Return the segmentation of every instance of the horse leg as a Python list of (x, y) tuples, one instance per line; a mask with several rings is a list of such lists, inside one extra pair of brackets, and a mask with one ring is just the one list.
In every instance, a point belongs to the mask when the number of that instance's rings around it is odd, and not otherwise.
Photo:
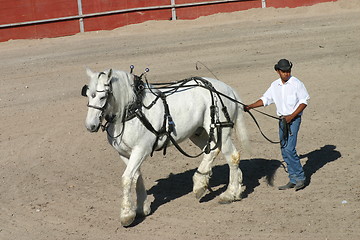
[(240, 154), (236, 149), (230, 137), (230, 135), (229, 135), (224, 138), (224, 139), (222, 143), (222, 152), (224, 155), (226, 159), (229, 166), (230, 173), (229, 176), (229, 183), (226, 191), (220, 195), (220, 203), (232, 203), (230, 202), (241, 200), (242, 186), (242, 173), (240, 167), (239, 169), (240, 158)]
[[(139, 169), (141, 164), (145, 158), (145, 155), (140, 151), (134, 151), (131, 155), (126, 168), (122, 177), (123, 196), (121, 208), (120, 219), (122, 226), (129, 226), (134, 220), (136, 216), (136, 210), (135, 212), (136, 207), (131, 196), (131, 189), (134, 182), (136, 181), (136, 186), (140, 178), (139, 186), (141, 190), (138, 190), (144, 193), (145, 189)], [(146, 199), (142, 194), (141, 198), (143, 203), (144, 203)]]
[(146, 190), (142, 176), (140, 169), (137, 173), (136, 189), (137, 201), (137, 206), (136, 213), (140, 215), (145, 216), (149, 215), (151, 211), (150, 204), (150, 203), (147, 198), (147, 194)]
[[(209, 182), (212, 172), (211, 170), (213, 161), (214, 161), (220, 151), (219, 149), (215, 149), (208, 154), (204, 154), (204, 155), (203, 159), (194, 175), (193, 176), (193, 192), (195, 195), (196, 199), (201, 199), (205, 194), (209, 186)], [(191, 141), (201, 149), (202, 149), (206, 146), (208, 138), (208, 136), (205, 130), (203, 129), (198, 129), (198, 130), (190, 139)]]
[(193, 184), (194, 182), (193, 189), (194, 194), (195, 192), (195, 198), (200, 199), (205, 195), (206, 191), (209, 187), (209, 181), (212, 174), (212, 170), (211, 170), (213, 162), (221, 150), (217, 149), (212, 151), (208, 154), (204, 154), (204, 155), (203, 159), (194, 175), (193, 176)]

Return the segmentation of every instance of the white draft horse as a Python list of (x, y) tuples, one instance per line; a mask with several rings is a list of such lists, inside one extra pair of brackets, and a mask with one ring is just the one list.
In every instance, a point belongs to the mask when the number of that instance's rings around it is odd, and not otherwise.
[[(193, 86), (195, 82), (202, 86), (204, 81), (211, 85), (217, 91), (240, 102), (239, 96), (231, 87), (220, 81), (209, 78), (199, 78), (203, 81), (187, 81), (183, 86), (162, 99), (167, 101), (167, 112), (164, 102), (157, 97), (164, 91), (141, 81), (141, 77), (119, 70), (108, 70), (98, 73), (87, 69), (87, 74), (90, 79), (89, 84), (84, 86), (81, 94), (88, 97), (88, 110), (85, 125), (88, 131), (97, 132), (103, 121), (107, 121), (104, 128), (106, 129), (109, 143), (117, 150), (121, 158), (127, 166), (122, 176), (123, 197), (121, 207), (120, 221), (123, 226), (129, 226), (134, 220), (137, 214), (145, 216), (151, 213), (150, 203), (147, 199), (147, 195), (140, 169), (142, 162), (155, 151), (170, 145), (189, 139), (202, 150), (210, 145), (193, 177), (193, 191), (197, 199), (203, 198), (208, 188), (212, 165), (215, 158), (221, 151), (225, 157), (230, 169), (229, 183), (226, 191), (220, 195), (220, 202), (229, 203), (241, 199), (242, 187), (242, 173), (239, 167), (240, 156), (231, 139), (231, 133), (234, 128), (243, 144), (248, 142), (243, 116), (243, 106), (223, 97), (222, 101), (227, 108), (228, 118), (234, 123), (234, 127), (224, 127), (213, 133), (215, 141), (209, 142), (209, 135), (214, 128), (214, 122), (211, 116), (211, 104), (218, 108), (220, 97), (206, 88)], [(163, 128), (163, 133), (170, 133), (173, 141), (169, 141), (166, 134), (156, 134), (149, 129), (139, 116), (138, 111), (157, 133)], [(215, 111), (217, 119), (223, 122), (227, 120), (222, 111)], [(136, 201), (132, 198), (131, 189), (136, 188)], [(170, 116), (168, 125), (164, 125), (165, 118)], [(171, 126), (173, 128), (171, 132), (168, 131)], [(135, 111), (130, 111), (135, 106)]]

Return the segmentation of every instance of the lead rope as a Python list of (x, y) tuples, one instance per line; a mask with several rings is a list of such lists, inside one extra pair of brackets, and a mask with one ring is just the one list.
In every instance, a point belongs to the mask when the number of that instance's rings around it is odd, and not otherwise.
[[(168, 91), (169, 95), (175, 93), (178, 89), (182, 88), (201, 87), (206, 88), (205, 86), (197, 84), (184, 86), (184, 84), (190, 81), (191, 80), (199, 80), (202, 78), (196, 77), (192, 77), (194, 78), (186, 79), (170, 83), (154, 83), (151, 85), (161, 85), (164, 87), (156, 87), (154, 88), (148, 87), (152, 93), (152, 89), (166, 89), (170, 88), (168, 85), (173, 84), (181, 84), (178, 86), (172, 87), (172, 88), (173, 89)], [(258, 122), (254, 116), (250, 111), (246, 111), (251, 117), (255, 123), (262, 136), (268, 141), (271, 143), (276, 144), (280, 143), (280, 141), (274, 141), (268, 138), (263, 132)], [(222, 96), (226, 98), (235, 103), (239, 104), (243, 106), (247, 105), (243, 103), (218, 91), (215, 89), (211, 90), (219, 96)], [(271, 115), (256, 109), (252, 109), (252, 110), (257, 112), (268, 117), (275, 119), (279, 121), (281, 120), (281, 118), (274, 116)], [(223, 112), (227, 111), (225, 104), (222, 110)], [(226, 126), (229, 123), (220, 123)], [(225, 115), (226, 119), (230, 116)], [(150, 86), (149, 83), (148, 86)]]
[[(155, 130), (140, 109), (136, 109), (135, 114), (149, 131), (153, 132), (157, 136), (151, 155), (152, 156), (157, 144), (159, 138), (164, 132), (167, 137), (166, 141), (163, 147), (163, 154), (166, 155), (166, 148), (170, 140), (178, 150), (184, 155), (188, 157), (195, 158), (204, 153), (208, 153), (217, 148), (221, 139), (221, 131), (222, 127), (233, 127), (234, 123), (231, 120), (226, 107), (221, 97), (222, 96), (227, 98), (231, 101), (245, 106), (245, 104), (218, 91), (211, 85), (211, 83), (204, 79), (199, 77), (193, 77), (189, 79), (186, 79), (171, 83), (156, 83), (152, 85), (168, 85), (163, 88), (169, 88), (169, 85), (176, 84), (179, 86), (171, 87), (173, 90), (165, 92), (170, 95), (176, 92), (181, 88), (202, 87), (209, 90), (211, 95), (212, 103), (210, 107), (211, 120), (211, 124), (209, 132), (209, 139), (204, 151), (194, 156), (188, 154), (179, 146), (171, 135), (175, 126), (169, 111), (168, 105), (166, 101), (166, 94), (162, 92), (159, 94), (155, 93), (152, 89), (161, 89), (163, 87), (155, 88), (151, 88), (145, 74), (145, 78), (148, 88), (152, 94), (156, 96), (155, 100), (148, 106), (143, 105), (146, 109), (150, 109), (156, 103), (159, 98), (163, 100), (165, 111), (163, 126), (159, 132)], [(217, 95), (222, 105), (222, 111), (227, 121), (228, 122), (220, 122), (218, 116), (215, 123), (216, 107), (214, 104), (214, 93)], [(259, 124), (256, 119), (250, 111), (247, 111), (252, 118), (259, 130), (262, 136), (268, 141), (275, 144), (280, 143), (280, 141), (274, 142), (266, 136), (261, 129)], [(112, 136), (108, 133), (107, 124), (102, 128), (106, 130), (109, 137), (116, 138), (122, 135), (124, 130), (125, 120), (123, 120), (123, 128), (120, 134), (116, 136)], [(255, 109), (254, 110), (262, 114), (275, 119), (279, 120), (281, 119)], [(196, 85), (184, 85), (192, 80), (195, 81)], [(218, 138), (215, 142), (214, 132), (216, 126)], [(210, 148), (211, 141), (215, 143), (215, 147)], [(142, 76), (136, 78), (140, 83)], [(165, 130), (166, 123), (168, 123), (168, 131)], [(197, 80), (204, 84), (200, 85)], [(286, 128), (290, 128), (287, 124)]]

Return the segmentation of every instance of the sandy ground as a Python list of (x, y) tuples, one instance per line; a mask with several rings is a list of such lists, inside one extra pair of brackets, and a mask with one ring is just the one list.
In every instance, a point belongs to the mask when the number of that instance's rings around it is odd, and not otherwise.
[[(228, 239), (360, 239), (360, 153), (358, 141), (360, 134), (357, 122), (360, 116), (357, 104), (360, 100), (360, 2), (356, 0), (343, 0), (293, 9), (256, 9), (240, 12), (203, 17), (193, 21), (177, 21), (147, 22), (110, 31), (94, 32), (53, 39), (21, 40), (0, 43), (0, 70), (1, 74), (0, 101), (1, 116), (0, 143), (0, 239)], [(275, 63), (284, 56), (294, 63), (293, 74), (304, 82), (311, 96), (310, 104), (305, 111), (299, 137), (298, 150), (310, 185), (298, 192), (277, 190), (277, 186), (287, 182), (287, 174), (281, 166), (282, 161), (278, 145), (270, 144), (262, 137), (249, 116), (246, 117), (252, 148), (252, 153), (243, 152), (240, 166), (243, 171), (246, 190), (242, 201), (226, 205), (218, 205), (218, 195), (226, 189), (228, 169), (222, 156), (215, 163), (211, 185), (213, 191), (198, 202), (192, 193), (192, 176), (201, 159), (188, 159), (171, 147), (165, 157), (159, 152), (143, 164), (142, 169), (152, 203), (152, 215), (138, 220), (129, 228), (121, 228), (119, 219), (121, 192), (121, 177), (124, 167), (116, 152), (107, 142), (105, 133), (88, 133), (84, 126), (87, 100), (79, 95), (81, 88), (88, 80), (84, 71), (87, 66), (98, 72), (109, 68), (128, 70), (131, 63), (136, 66), (135, 72), (139, 74), (149, 66), (148, 79), (154, 82), (176, 80), (195, 75), (212, 76), (205, 68), (195, 69), (196, 62), (201, 61), (220, 79), (232, 86), (240, 93), (244, 102), (250, 103), (258, 99), (277, 76), (273, 69)], [(255, 113), (265, 133), (271, 138), (277, 139), (277, 121)], [(188, 143), (183, 143), (184, 148), (192, 153), (196, 150)], [(275, 107), (267, 107), (263, 110), (274, 115)]]

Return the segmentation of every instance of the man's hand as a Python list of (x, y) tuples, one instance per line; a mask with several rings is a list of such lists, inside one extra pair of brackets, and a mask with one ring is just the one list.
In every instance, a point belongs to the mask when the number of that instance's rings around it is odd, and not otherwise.
[(291, 115), (285, 116), (284, 117), (287, 123), (289, 123), (304, 110), (307, 106), (306, 104), (300, 104), (298, 107)]
[(290, 115), (282, 117), (285, 119), (287, 123), (289, 123), (293, 120), (294, 116), (293, 118), (292, 115)]
[(245, 105), (244, 104), (243, 109), (245, 112), (249, 112), (250, 109), (256, 108), (261, 106), (265, 106), (263, 105), (263, 101), (260, 99), (256, 101), (256, 102), (249, 105)]

